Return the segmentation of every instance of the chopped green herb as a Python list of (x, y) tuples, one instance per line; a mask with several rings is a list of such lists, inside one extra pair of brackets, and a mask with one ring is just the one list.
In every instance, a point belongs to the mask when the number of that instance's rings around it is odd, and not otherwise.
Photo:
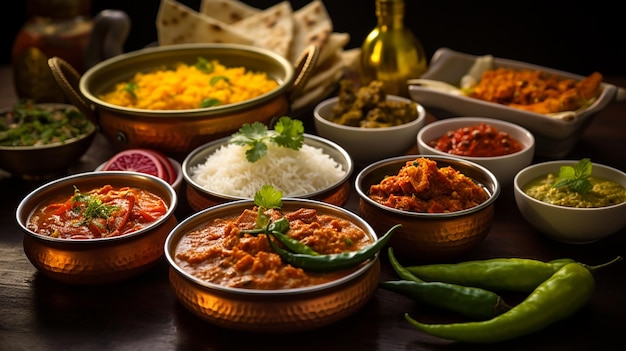
[(591, 175), (592, 169), (592, 164), (589, 158), (584, 158), (575, 164), (574, 167), (570, 166), (561, 166), (560, 168), (558, 180), (552, 187), (556, 188), (568, 187), (571, 191), (582, 194), (589, 192), (594, 187), (588, 179)]
[(240, 128), (238, 132), (232, 135), (230, 142), (238, 145), (249, 146), (246, 152), (246, 157), (249, 162), (256, 162), (267, 154), (268, 149), (267, 144), (271, 142), (279, 146), (297, 150), (301, 148), (304, 141), (304, 127), (302, 121), (292, 119), (286, 116), (282, 116), (278, 121), (274, 129), (269, 131), (268, 127), (260, 122), (255, 122), (251, 124), (245, 124)]
[(213, 86), (218, 82), (222, 80), (223, 80), (227, 83), (230, 83), (229, 78), (225, 76), (213, 76), (210, 80), (210, 85)]
[(44, 106), (37, 104), (31, 100), (22, 100), (13, 106), (13, 108), (0, 115), (0, 145), (5, 146), (25, 146), (42, 145), (68, 141), (66, 140), (80, 136), (92, 131), (95, 127), (85, 115), (73, 108), (68, 108), (64, 106)]
[(202, 57), (198, 57), (195, 66), (197, 69), (204, 73), (211, 73), (214, 71), (214, 67), (213, 63), (209, 61)]
[(100, 198), (85, 193), (81, 193), (77, 187), (74, 187), (74, 195), (72, 199), (72, 211), (77, 213), (84, 211), (83, 213), (85, 218), (79, 225), (84, 225), (91, 222), (94, 218), (101, 218), (106, 219), (110, 217), (113, 212), (119, 210), (120, 206), (115, 206), (103, 204)]
[(139, 88), (137, 84), (134, 82), (129, 82), (124, 86), (124, 90), (130, 95), (134, 98), (136, 98), (136, 96), (135, 91)]
[(200, 107), (203, 108), (212, 107), (221, 105), (221, 101), (219, 99), (213, 98), (206, 98), (202, 100), (201, 105)]

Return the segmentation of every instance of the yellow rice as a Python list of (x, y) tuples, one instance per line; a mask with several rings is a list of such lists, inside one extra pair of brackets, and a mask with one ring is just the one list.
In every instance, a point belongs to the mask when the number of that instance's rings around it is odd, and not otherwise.
[[(115, 105), (132, 108), (154, 110), (175, 110), (200, 108), (203, 100), (212, 98), (220, 101), (219, 106), (245, 101), (261, 95), (278, 87), (278, 83), (270, 78), (263, 72), (246, 71), (245, 67), (228, 68), (217, 61), (213, 60), (214, 71), (210, 73), (203, 72), (194, 66), (182, 63), (177, 64), (173, 69), (164, 67), (148, 73), (136, 73), (131, 80), (118, 83), (113, 91), (98, 97), (104, 101)], [(228, 80), (219, 80), (211, 86), (211, 78), (218, 76), (225, 76)], [(137, 85), (131, 94), (127, 88), (131, 82)]]

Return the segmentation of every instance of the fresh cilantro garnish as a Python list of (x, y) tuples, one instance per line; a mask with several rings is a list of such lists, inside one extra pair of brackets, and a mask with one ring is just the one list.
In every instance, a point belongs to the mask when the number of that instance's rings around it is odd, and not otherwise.
[(567, 187), (569, 190), (582, 194), (589, 192), (594, 187), (588, 179), (591, 175), (592, 169), (592, 164), (589, 158), (583, 158), (573, 166), (561, 166), (560, 168), (558, 180), (553, 186), (555, 188)]
[(136, 96), (135, 92), (138, 88), (138, 85), (134, 82), (128, 82), (124, 87), (124, 91), (125, 91), (134, 98), (136, 98)]
[(264, 213), (268, 209), (280, 209), (282, 206), (282, 198), (283, 194), (282, 191), (276, 189), (271, 185), (263, 185), (261, 189), (255, 193), (254, 198), (254, 202), (258, 207), (258, 213), (255, 228), (264, 228), (269, 224), (270, 218)]
[(81, 193), (77, 187), (74, 187), (74, 195), (72, 198), (72, 211), (78, 213), (82, 211), (84, 218), (80, 225), (86, 225), (96, 218), (101, 218), (106, 219), (110, 217), (114, 211), (119, 210), (121, 206), (105, 205), (99, 197), (93, 196), (86, 193)]
[(221, 101), (219, 99), (213, 98), (206, 98), (201, 101), (201, 106), (199, 107), (203, 108), (212, 107), (221, 105)]
[(213, 76), (210, 80), (210, 85), (213, 86), (219, 82), (220, 80), (224, 80), (226, 83), (230, 83), (229, 78), (225, 76)]
[(269, 130), (268, 127), (260, 122), (255, 122), (251, 124), (245, 124), (240, 128), (238, 132), (232, 135), (230, 142), (235, 144), (250, 147), (246, 151), (246, 157), (249, 162), (255, 162), (267, 154), (268, 149), (267, 144), (271, 142), (279, 146), (297, 150), (301, 149), (304, 139), (304, 127), (302, 121), (296, 120), (283, 116), (278, 121), (273, 130)]
[(198, 57), (195, 66), (198, 70), (204, 73), (211, 73), (214, 71), (214, 67), (213, 63), (209, 62), (209, 61), (202, 57)]

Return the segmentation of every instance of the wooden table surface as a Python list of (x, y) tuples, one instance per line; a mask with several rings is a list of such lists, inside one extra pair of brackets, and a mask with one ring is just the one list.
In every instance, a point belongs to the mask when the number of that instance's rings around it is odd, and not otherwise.
[[(114, 285), (94, 287), (69, 286), (49, 279), (38, 273), (25, 256), (22, 247), (22, 234), (15, 220), (15, 210), (20, 200), (42, 182), (15, 179), (0, 170), (0, 186), (2, 197), (0, 204), (0, 350), (151, 350), (302, 350), (531, 350), (601, 350), (626, 346), (626, 261), (596, 273), (596, 289), (590, 302), (573, 316), (529, 336), (493, 345), (468, 345), (434, 339), (413, 328), (402, 318), (405, 311), (418, 318), (428, 318), (440, 312), (421, 306), (402, 296), (378, 289), (373, 297), (360, 311), (341, 321), (320, 329), (292, 334), (267, 335), (228, 330), (211, 325), (187, 311), (176, 299), (169, 285), (166, 260), (134, 280)], [(496, 218), (489, 235), (466, 259), (482, 259), (500, 257), (521, 257), (545, 260), (567, 257), (589, 264), (601, 264), (619, 255), (626, 256), (626, 228), (599, 242), (583, 245), (574, 245), (555, 242), (536, 231), (525, 222), (516, 207), (512, 189), (505, 186), (496, 203)], [(573, 159), (589, 157), (595, 162), (626, 170), (626, 102), (613, 103), (595, 116), (573, 151), (564, 158)], [(70, 173), (91, 170), (114, 153), (106, 141), (99, 135), (87, 154), (70, 169)], [(4, 65), (0, 70), (0, 106), (9, 106), (16, 101), (10, 67)], [(180, 221), (191, 213), (182, 198), (175, 214)], [(382, 260), (382, 280), (397, 278), (386, 261)], [(626, 87), (626, 77), (607, 77), (605, 81)], [(352, 195), (345, 207), (356, 212), (356, 196)]]

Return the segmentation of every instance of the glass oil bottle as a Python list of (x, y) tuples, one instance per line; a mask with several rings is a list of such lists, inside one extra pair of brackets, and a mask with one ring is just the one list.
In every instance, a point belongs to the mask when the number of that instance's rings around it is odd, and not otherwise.
[(420, 77), (427, 70), (427, 62), (423, 47), (414, 34), (404, 26), (405, 5), (404, 0), (376, 0), (376, 7), (377, 25), (368, 35), (362, 45), (361, 68), (361, 84), (366, 85), (374, 79), (383, 82), (387, 94), (409, 97), (407, 80)]

